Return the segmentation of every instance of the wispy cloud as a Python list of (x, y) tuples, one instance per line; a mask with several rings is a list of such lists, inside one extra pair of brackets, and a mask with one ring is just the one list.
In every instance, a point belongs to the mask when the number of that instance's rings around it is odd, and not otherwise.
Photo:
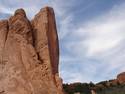
[[(77, 71), (75, 72), (82, 75), (76, 76), (76, 79), (83, 78), (82, 81), (91, 81), (92, 80), (96, 82), (100, 80), (104, 80), (113, 78), (114, 77), (119, 73), (123, 71), (125, 71), (124, 60), (125, 56), (124, 53), (125, 45), (123, 45), (125, 40), (125, 25), (124, 27), (125, 21), (125, 14), (124, 7), (125, 9), (125, 4), (119, 4), (121, 5), (116, 5), (111, 9), (110, 10), (105, 12), (101, 15), (94, 18), (90, 21), (87, 22), (80, 25), (76, 28), (73, 27), (72, 32), (66, 34), (65, 37), (68, 40), (66, 41), (65, 41), (63, 46), (66, 46), (64, 47), (67, 51), (67, 54), (69, 54), (68, 58), (69, 56), (68, 62), (66, 61), (61, 60), (65, 63), (67, 63), (77, 60), (80, 60), (77, 62), (72, 62), (77, 66), (82, 66), (81, 70), (79, 71)], [(65, 81), (68, 82), (72, 81), (72, 78), (69, 79)], [(62, 72), (61, 74), (64, 78), (65, 80), (65, 76)], [(66, 68), (64, 69), (67, 71), (70, 69)], [(69, 73), (71, 74), (76, 73), (74, 72)], [(79, 65), (78, 64), (78, 63), (83, 63)], [(85, 64), (87, 63), (92, 63), (90, 64)], [(86, 66), (88, 70), (84, 70), (86, 69)], [(93, 68), (95, 70), (90, 70)], [(67, 23), (70, 21), (66, 20), (68, 21)], [(68, 26), (68, 24), (65, 25)], [(96, 60), (96, 62), (93, 61)], [(78, 67), (76, 67), (77, 70)]]
[[(70, 35), (73, 39), (74, 37), (76, 38), (75, 41), (70, 41), (70, 43), (68, 41), (68, 44), (71, 44), (70, 46), (68, 45), (69, 49), (72, 45), (73, 46), (77, 47), (76, 44), (80, 45), (83, 46), (82, 45), (88, 48), (88, 54), (92, 55), (92, 54), (94, 55), (100, 53), (116, 46), (124, 39), (125, 31), (124, 33), (125, 28), (124, 26), (125, 20), (124, 18), (125, 14), (123, 9), (124, 9), (124, 5), (120, 6), (121, 8), (120, 10), (118, 5), (118, 10), (116, 7), (114, 10), (114, 8), (108, 12), (105, 13), (98, 17), (93, 19), (93, 20), (83, 24), (79, 25), (79, 27), (75, 29), (71, 31), (73, 32), (70, 32)], [(74, 42), (74, 46), (73, 44)], [(82, 49), (82, 47), (80, 48)], [(68, 24), (67, 25), (68, 27)]]

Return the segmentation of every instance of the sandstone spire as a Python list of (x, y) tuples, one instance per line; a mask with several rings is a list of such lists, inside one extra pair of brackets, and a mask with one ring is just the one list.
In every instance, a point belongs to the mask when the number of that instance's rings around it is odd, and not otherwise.
[(54, 12), (52, 8), (48, 7), (41, 9), (40, 11), (31, 22), (27, 19), (25, 12), (23, 9), (19, 9), (15, 12), (14, 16), (10, 17), (9, 20), (0, 21), (0, 94), (63, 94), (62, 84), (62, 80), (59, 77), (58, 73), (59, 55), (59, 50), (58, 39), (55, 20)]

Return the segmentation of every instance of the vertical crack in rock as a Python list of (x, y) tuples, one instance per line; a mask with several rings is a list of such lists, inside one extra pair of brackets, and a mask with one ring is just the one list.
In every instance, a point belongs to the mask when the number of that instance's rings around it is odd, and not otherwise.
[(0, 21), (0, 90), (1, 94), (63, 94), (62, 84), (62, 80), (59, 77), (58, 71), (59, 55), (59, 48), (58, 39), (55, 20), (54, 13), (53, 9), (48, 7), (41, 9), (40, 11), (31, 22), (27, 19), (25, 12), (23, 9), (19, 9), (15, 12), (14, 16), (10, 17), (8, 21), (7, 20), (3, 21)]

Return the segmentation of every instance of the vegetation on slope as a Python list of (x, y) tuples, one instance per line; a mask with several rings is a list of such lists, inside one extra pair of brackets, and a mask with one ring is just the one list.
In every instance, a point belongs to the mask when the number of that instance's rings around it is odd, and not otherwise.
[(120, 83), (116, 81), (115, 83), (114, 80), (108, 80), (110, 81), (105, 81), (95, 84), (91, 82), (89, 83), (78, 83), (68, 84), (64, 84), (63, 87), (66, 93), (69, 94), (73, 94), (77, 92), (79, 92), (81, 94), (91, 94), (91, 90), (93, 90), (97, 93), (95, 94), (125, 94), (125, 84), (124, 83)]

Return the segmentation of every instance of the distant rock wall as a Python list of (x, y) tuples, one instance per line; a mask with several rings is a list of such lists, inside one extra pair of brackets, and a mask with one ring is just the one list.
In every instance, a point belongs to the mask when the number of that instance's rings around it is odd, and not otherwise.
[(19, 9), (15, 12), (14, 16), (10, 17), (9, 20), (4, 20), (0, 21), (0, 94), (63, 94), (62, 84), (62, 80), (59, 76), (58, 72), (59, 56), (59, 48), (57, 32), (56, 28), (55, 17), (53, 9), (49, 7), (47, 7), (40, 10), (40, 11), (35, 17), (32, 21), (29, 21), (26, 16), (25, 12), (23, 9)]
[(125, 83), (125, 72), (123, 72), (117, 75), (117, 80), (120, 84)]

